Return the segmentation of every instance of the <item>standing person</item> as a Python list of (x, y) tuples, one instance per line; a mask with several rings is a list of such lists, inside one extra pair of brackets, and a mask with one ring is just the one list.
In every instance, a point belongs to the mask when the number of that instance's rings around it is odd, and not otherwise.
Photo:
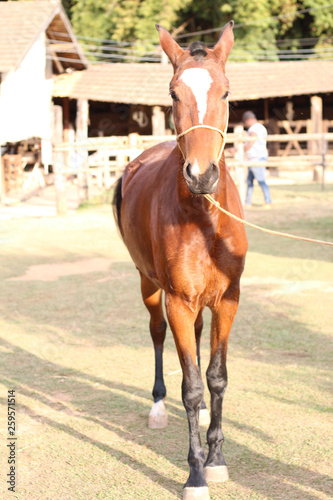
[(267, 161), (268, 157), (268, 153), (266, 143), (267, 131), (265, 127), (257, 121), (256, 116), (252, 111), (246, 111), (243, 115), (242, 120), (246, 128), (248, 128), (247, 135), (250, 137), (257, 137), (257, 140), (245, 143), (244, 148), (246, 159), (253, 164), (248, 168), (247, 185), (247, 192), (245, 204), (247, 207), (251, 206), (251, 202), (253, 191), (253, 184), (255, 178), (262, 189), (265, 201), (265, 208), (271, 208), (271, 202), (270, 191), (265, 179), (265, 175), (266, 167), (262, 163)]

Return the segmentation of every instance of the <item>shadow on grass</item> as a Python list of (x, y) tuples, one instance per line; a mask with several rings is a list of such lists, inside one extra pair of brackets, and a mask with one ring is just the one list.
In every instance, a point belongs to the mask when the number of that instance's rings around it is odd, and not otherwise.
[[(282, 300), (282, 296), (273, 297), (265, 294), (266, 290), (254, 286), (247, 287), (242, 294), (239, 311), (235, 319), (230, 339), (230, 346), (237, 351), (237, 355), (260, 362), (287, 366), (293, 365), (317, 368), (319, 363), (321, 368), (330, 368), (333, 349), (333, 339), (317, 330), (309, 328), (307, 324), (297, 319), (300, 314), (299, 307)], [(331, 325), (331, 318), (328, 312), (327, 317), (328, 325)]]
[[(34, 420), (45, 425), (68, 434), (68, 435), (86, 443), (90, 444), (111, 455), (119, 461), (131, 467), (133, 470), (138, 471), (173, 494), (178, 494), (181, 488), (180, 483), (168, 477), (162, 475), (152, 468), (148, 466), (141, 461), (136, 460), (133, 456), (111, 446), (100, 442), (73, 428), (63, 423), (57, 422), (50, 418), (43, 415), (39, 415), (26, 405), (20, 405), (20, 410)], [(100, 425), (102, 425), (100, 421), (88, 418), (90, 420)]]
[[(148, 315), (139, 296), (139, 277), (132, 263), (113, 263), (109, 272), (66, 277), (54, 282), (7, 282), (1, 305), (4, 317), (10, 324), (22, 324), (31, 335), (42, 330), (55, 345), (64, 345), (73, 335), (78, 346), (111, 346), (122, 345), (137, 349), (139, 357), (141, 347), (152, 347), (148, 326)], [(121, 383), (94, 376), (47, 361), (5, 340), (0, 340), (5, 350), (0, 354), (2, 379), (8, 387), (15, 387), (19, 393), (78, 420), (84, 419), (115, 433), (122, 439), (143, 446), (148, 442), (153, 452), (164, 457), (172, 464), (187, 473), (186, 457), (188, 445), (188, 434), (185, 414), (178, 399), (167, 397), (170, 424), (168, 428), (160, 432), (147, 430), (147, 418), (152, 403), (151, 392), (125, 382)], [(275, 301), (265, 298), (265, 291), (253, 286), (242, 297), (242, 302), (231, 338), (232, 346), (243, 358), (279, 366), (297, 363), (302, 366), (329, 366), (330, 339), (297, 320), (297, 310), (279, 298)], [(318, 500), (316, 495), (299, 491), (301, 486), (329, 495), (328, 476), (268, 457), (235, 441), (228, 440), (228, 447), (236, 465), (230, 469), (232, 481), (274, 500), (287, 499)], [(163, 474), (127, 453), (90, 437), (70, 426), (56, 421), (23, 405), (19, 408), (32, 418), (100, 449), (148, 477), (176, 496), (181, 492), (182, 484), (167, 473)], [(238, 429), (267, 442), (273, 439), (257, 428), (226, 418), (226, 422)], [(292, 400), (291, 403), (320, 411), (315, 402)], [(59, 391), (72, 395), (71, 406), (59, 401)], [(17, 266), (23, 269), (25, 260), (15, 256)], [(205, 327), (205, 343), (208, 349), (209, 338)], [(316, 387), (313, 379), (307, 382), (311, 387)], [(102, 390), (93, 384), (104, 386), (109, 390)], [(15, 269), (14, 260), (8, 267)], [(72, 254), (70, 260), (77, 258)]]
[[(40, 334), (41, 329), (56, 342), (63, 343), (63, 336), (68, 332), (78, 345), (83, 344), (93, 347), (123, 345), (140, 350), (143, 346), (153, 349), (149, 331), (149, 316), (141, 300), (139, 276), (133, 264), (128, 262), (117, 263), (112, 264), (107, 272), (95, 272), (84, 275), (70, 275), (51, 282), (33, 281), (22, 281), (6, 282), (6, 290), (0, 299), (0, 311), (3, 318), (15, 324), (28, 325), (30, 336), (36, 332)], [(299, 365), (317, 366), (318, 362), (330, 362), (329, 355), (333, 348), (333, 343), (331, 339), (296, 319), (300, 315), (297, 307), (290, 304), (282, 294), (274, 296), (270, 293), (274, 288), (268, 285), (244, 285), (239, 311), (236, 317), (231, 338), (232, 345), (244, 352), (244, 356), (254, 358), (264, 362), (290, 364), (294, 363), (296, 358)], [(208, 338), (209, 333), (205, 328), (203, 341)], [(327, 323), (331, 325), (331, 318), (327, 313)], [(171, 336), (169, 328), (167, 335)]]
[[(169, 415), (170, 421), (175, 423), (177, 428), (177, 444), (165, 442), (165, 434), (147, 429), (148, 414), (152, 403), (151, 393), (133, 386), (106, 380), (44, 360), (0, 338), (0, 345), (5, 348), (7, 352), (2, 352), (0, 356), (1, 363), (0, 376), (1, 383), (8, 387), (15, 388), (17, 395), (23, 395), (39, 402), (55, 411), (61, 412), (76, 420), (85, 419), (114, 433), (123, 439), (143, 446), (149, 441), (150, 447), (156, 454), (161, 455), (178, 467), (181, 460), (185, 463), (187, 440), (187, 431), (185, 419), (175, 418), (171, 415), (177, 413), (181, 416), (181, 411), (174, 407)], [(173, 494), (179, 494), (183, 485), (169, 476), (161, 474), (141, 461), (136, 460), (133, 456), (111, 446), (93, 439), (74, 428), (37, 413), (27, 406), (20, 403), (18, 411), (23, 412), (33, 419), (49, 426), (67, 433), (77, 439), (93, 445), (111, 455), (121, 462), (140, 472)], [(57, 400), (60, 392), (72, 395), (71, 404), (74, 410), (62, 402)], [(92, 384), (98, 384), (108, 387), (109, 391), (102, 390)], [(138, 396), (142, 399), (146, 399), (146, 404), (136, 399), (131, 399), (131, 395)], [(168, 428), (169, 436), (173, 436), (174, 429)], [(180, 443), (184, 444), (184, 450)]]
[[(9, 387), (15, 387), (18, 393), (39, 401), (56, 411), (63, 412), (75, 419), (85, 419), (115, 433), (122, 439), (144, 446), (147, 441), (154, 452), (165, 457), (170, 463), (187, 471), (185, 462), (188, 438), (186, 421), (182, 412), (173, 405), (168, 428), (162, 431), (151, 431), (146, 428), (146, 420), (151, 402), (150, 392), (126, 384), (106, 380), (44, 360), (2, 339), (0, 343), (6, 350), (1, 355), (2, 382)], [(321, 493), (330, 495), (329, 477), (296, 465), (289, 464), (266, 456), (232, 440), (228, 440), (228, 449), (237, 465), (231, 468), (233, 481), (258, 493), (266, 495), (271, 499), (289, 498), (307, 500), (318, 500), (317, 495), (299, 490), (299, 486), (308, 487)], [(113, 456), (119, 461), (140, 472), (174, 495), (180, 495), (182, 485), (167, 474), (163, 474), (121, 450), (94, 439), (66, 424), (58, 422), (44, 414), (40, 415), (26, 405), (20, 404), (19, 409), (35, 420), (96, 447)], [(72, 395), (71, 408), (60, 402), (51, 399), (56, 398), (60, 390)], [(254, 428), (228, 419), (230, 423), (241, 430), (252, 434)], [(97, 383), (109, 387), (109, 398), (106, 398), (106, 391), (92, 385)], [(146, 399), (147, 403), (133, 399), (133, 395)], [(270, 438), (259, 431), (259, 438), (266, 440)], [(258, 481), (258, 476), (265, 477), (265, 481)], [(129, 419), (130, 414), (136, 418)], [(178, 405), (179, 401), (171, 400)]]

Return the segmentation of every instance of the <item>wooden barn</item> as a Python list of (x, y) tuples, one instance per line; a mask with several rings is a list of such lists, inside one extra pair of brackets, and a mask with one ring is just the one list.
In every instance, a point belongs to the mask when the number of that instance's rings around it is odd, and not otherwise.
[[(116, 63), (92, 65), (82, 72), (60, 75), (56, 80), (53, 91), (55, 102), (71, 109), (71, 118), (74, 122), (78, 102), (89, 111), (88, 128), (87, 133), (89, 137), (118, 135), (123, 136), (134, 132), (143, 135), (166, 135), (174, 133), (170, 113), (172, 100), (168, 94), (168, 85), (172, 75), (172, 67), (168, 64), (127, 64)], [(250, 109), (256, 113), (259, 120), (266, 124), (270, 133), (278, 133), (327, 132), (333, 130), (333, 61), (295, 61), (287, 62), (230, 63), (227, 66), (227, 75), (230, 81), (231, 94), (230, 131), (240, 122), (243, 111)]]
[[(85, 59), (72, 30), (70, 23), (60, 2), (52, 1), (36, 1), (0, 2), (0, 143), (2, 147), (2, 192), (7, 191), (14, 187), (20, 188), (25, 181), (24, 170), (30, 165), (35, 165), (35, 172), (41, 164), (47, 165), (52, 164), (52, 144), (55, 116), (52, 98), (54, 77), (62, 73), (67, 73), (88, 68)], [(64, 41), (66, 41), (66, 49), (64, 53)]]
[[(70, 23), (60, 1), (37, 1), (0, 2), (0, 139), (2, 158), (0, 195), (14, 188), (32, 190), (35, 181), (43, 183), (41, 165), (46, 173), (55, 163), (54, 148), (60, 144), (84, 140), (88, 137), (127, 138), (128, 134), (163, 137), (174, 135), (168, 86), (172, 75), (171, 65), (167, 63), (134, 63), (88, 64), (73, 33)], [(333, 131), (333, 61), (315, 61), (239, 63), (228, 63), (227, 74), (230, 81), (230, 100), (231, 106), (229, 132), (234, 130), (245, 110), (252, 109), (272, 134), (320, 133)], [(276, 141), (270, 144), (270, 154), (274, 156), (296, 154), (320, 154), (318, 140), (306, 142), (296, 139), (280, 143)], [(85, 155), (75, 155), (75, 168), (81, 168), (78, 158)], [(72, 153), (68, 153), (62, 165), (68, 164)], [(93, 155), (98, 148), (89, 148), (89, 154)], [(123, 153), (124, 162), (131, 156)], [(95, 167), (100, 163), (98, 154)], [(34, 175), (24, 175), (30, 170)]]

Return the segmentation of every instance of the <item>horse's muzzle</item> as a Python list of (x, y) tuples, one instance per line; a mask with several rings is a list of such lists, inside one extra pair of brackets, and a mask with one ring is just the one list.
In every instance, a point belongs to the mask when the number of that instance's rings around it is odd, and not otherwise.
[(193, 167), (191, 163), (185, 163), (183, 170), (183, 174), (190, 191), (193, 194), (213, 194), (216, 190), (219, 178), (219, 168), (215, 163), (211, 163), (205, 173), (201, 174), (196, 171), (193, 171)]

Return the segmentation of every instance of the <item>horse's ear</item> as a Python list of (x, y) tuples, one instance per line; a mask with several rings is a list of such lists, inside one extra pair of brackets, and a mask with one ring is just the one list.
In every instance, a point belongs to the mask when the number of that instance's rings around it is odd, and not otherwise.
[(156, 24), (155, 26), (159, 33), (160, 43), (161, 47), (168, 57), (174, 68), (175, 69), (180, 58), (184, 51), (174, 39), (173, 39), (168, 31), (160, 25)]
[(234, 40), (234, 36), (233, 31), (234, 21), (230, 21), (230, 22), (226, 24), (223, 28), (220, 36), (218, 41), (215, 45), (213, 49), (215, 55), (219, 58), (223, 65), (225, 64), (231, 50), (233, 46)]

